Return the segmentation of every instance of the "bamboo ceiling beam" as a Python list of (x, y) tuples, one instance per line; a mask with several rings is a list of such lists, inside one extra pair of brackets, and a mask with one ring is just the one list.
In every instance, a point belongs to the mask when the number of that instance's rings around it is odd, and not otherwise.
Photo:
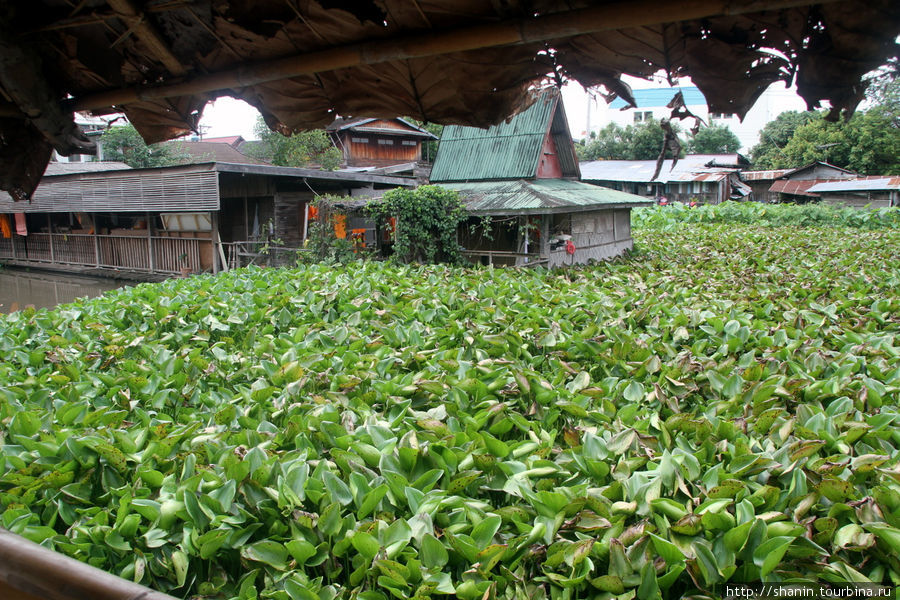
[(144, 14), (129, 0), (107, 0), (107, 4), (129, 25), (129, 30), (142, 42), (147, 45), (152, 53), (166, 68), (169, 72), (177, 77), (184, 76), (188, 72), (171, 51), (155, 26), (147, 20)]
[(626, 0), (582, 9), (441, 31), (430, 31), (346, 45), (239, 67), (215, 73), (205, 74), (171, 84), (126, 88), (93, 93), (64, 101), (67, 111), (88, 111), (146, 101), (237, 89), (269, 82), (345, 68), (501, 46), (519, 45), (620, 29), (655, 25), (720, 16), (779, 10), (837, 1), (821, 0), (813, 3), (808, 0), (688, 0), (680, 3), (667, 0)]

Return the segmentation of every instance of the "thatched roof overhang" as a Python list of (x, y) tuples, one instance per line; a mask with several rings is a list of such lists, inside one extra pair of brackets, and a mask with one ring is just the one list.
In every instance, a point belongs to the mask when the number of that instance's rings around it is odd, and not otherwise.
[(502, 3), (467, 0), (261, 0), (84, 0), (74, 4), (60, 0), (18, 0), (5, 3), (0, 16), (0, 143), (0, 187), (25, 200), (34, 189), (53, 148), (64, 154), (87, 152), (92, 142), (80, 134), (72, 119), (72, 110), (124, 111), (149, 143), (176, 137), (196, 128), (205, 103), (221, 95), (242, 98), (259, 108), (270, 127), (284, 132), (326, 126), (337, 115), (371, 117), (409, 116), (423, 121), (481, 126), (493, 125), (530, 104), (528, 90), (542, 80), (576, 80), (587, 86), (602, 84), (610, 92), (631, 101), (631, 91), (618, 79), (622, 73), (647, 77), (664, 68), (672, 77), (690, 75), (714, 111), (743, 114), (771, 82), (792, 81), (812, 106), (826, 99), (835, 110), (854, 108), (863, 95), (862, 75), (898, 55), (899, 9), (895, 0), (852, 2), (788, 0), (591, 1), (511, 0)]

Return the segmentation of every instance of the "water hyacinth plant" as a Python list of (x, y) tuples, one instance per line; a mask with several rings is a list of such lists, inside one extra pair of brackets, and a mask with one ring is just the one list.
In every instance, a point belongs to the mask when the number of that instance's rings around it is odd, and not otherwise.
[(810, 580), (900, 583), (900, 413), (900, 310), (897, 229), (773, 228), (705, 222), (636, 230), (639, 253), (625, 260), (556, 272), (397, 266), (375, 263), (265, 270), (253, 268), (127, 289), (53, 310), (18, 312), (0, 320), (0, 525), (70, 556), (179, 597), (296, 600), (423, 598), (679, 598), (685, 595), (716, 596), (725, 582)]

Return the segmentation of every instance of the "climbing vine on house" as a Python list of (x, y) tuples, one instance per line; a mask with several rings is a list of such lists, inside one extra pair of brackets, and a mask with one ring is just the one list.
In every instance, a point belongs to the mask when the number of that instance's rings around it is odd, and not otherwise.
[(310, 220), (308, 226), (308, 237), (305, 246), (307, 250), (306, 256), (315, 261), (329, 261), (341, 263), (347, 263), (357, 259), (366, 257), (370, 254), (361, 247), (356, 247), (351, 240), (336, 235), (336, 223), (341, 217), (346, 218), (343, 212), (335, 206), (346, 198), (335, 195), (318, 196), (310, 210)]
[(381, 224), (393, 218), (396, 224), (394, 255), (400, 261), (410, 263), (430, 263), (437, 262), (458, 263), (462, 261), (457, 235), (458, 226), (466, 217), (464, 207), (457, 192), (439, 186), (427, 185), (413, 190), (400, 188), (389, 191), (379, 200), (374, 201), (368, 205), (369, 214)]

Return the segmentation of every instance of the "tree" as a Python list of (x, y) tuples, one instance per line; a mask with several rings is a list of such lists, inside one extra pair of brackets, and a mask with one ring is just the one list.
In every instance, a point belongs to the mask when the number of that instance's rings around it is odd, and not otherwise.
[[(424, 129), (439, 138), (441, 137), (444, 126), (440, 124), (420, 121), (410, 117), (404, 117), (404, 119), (415, 125)], [(422, 142), (422, 159), (427, 162), (433, 162), (437, 154), (438, 140), (429, 140)]]
[(774, 168), (794, 168), (817, 161), (822, 161), (866, 175), (887, 175), (900, 174), (900, 129), (895, 125), (898, 115), (885, 107), (877, 106), (864, 112), (855, 114), (849, 121), (827, 122), (822, 114), (797, 128), (774, 162)]
[(727, 125), (710, 124), (712, 125), (699, 129), (688, 141), (687, 146), (689, 154), (728, 154), (737, 152), (741, 147), (741, 143), (739, 139), (730, 129)]
[(101, 159), (107, 161), (118, 161), (123, 162), (134, 168), (149, 168), (191, 163), (191, 155), (185, 151), (179, 143), (175, 142), (148, 146), (132, 124), (122, 126), (113, 126), (103, 133), (100, 139), (101, 151)]
[[(665, 133), (658, 120), (651, 120), (637, 125), (629, 125), (625, 127), (612, 123), (604, 127), (598, 134), (585, 144), (580, 156), (581, 160), (656, 160), (660, 154)], [(673, 128), (677, 134), (679, 130), (676, 123), (672, 123)]]
[(632, 141), (624, 128), (614, 123), (610, 123), (597, 133), (592, 132), (591, 140), (584, 144), (582, 160), (604, 160), (623, 159), (627, 154)]
[(323, 130), (315, 130), (296, 132), (290, 136), (285, 136), (268, 128), (262, 117), (258, 116), (254, 131), (260, 137), (260, 143), (254, 146), (249, 153), (255, 158), (268, 161), (276, 165), (282, 166), (305, 167), (312, 165), (317, 165), (324, 170), (334, 170), (340, 166), (342, 156), (340, 151), (333, 144), (329, 135)]
[(760, 170), (778, 168), (775, 164), (781, 164), (783, 157), (783, 149), (793, 136), (797, 128), (816, 118), (818, 113), (810, 111), (803, 112), (793, 111), (788, 111), (781, 114), (775, 119), (764, 126), (760, 133), (760, 142), (750, 150), (753, 168)]

